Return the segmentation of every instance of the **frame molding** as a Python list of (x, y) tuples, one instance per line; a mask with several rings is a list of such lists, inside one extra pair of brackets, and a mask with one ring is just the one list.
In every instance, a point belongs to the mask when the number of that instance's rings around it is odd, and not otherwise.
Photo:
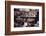
[[(23, 34), (27, 34), (40, 33), (44, 33), (45, 31), (45, 4), (44, 3), (40, 3), (30, 2), (25, 2), (13, 1), (5, 1), (5, 35), (14, 35)], [(36, 6), (42, 6), (42, 30), (30, 31), (25, 31), (13, 32), (10, 31), (10, 25), (11, 27), (10, 22), (10, 17), (11, 19), (10, 13), (11, 13), (10, 9), (10, 5), (23, 5)]]

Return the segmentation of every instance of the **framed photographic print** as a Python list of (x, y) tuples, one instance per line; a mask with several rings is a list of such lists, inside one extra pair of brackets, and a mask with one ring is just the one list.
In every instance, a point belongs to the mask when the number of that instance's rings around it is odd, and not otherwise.
[(45, 31), (45, 8), (44, 10), (45, 6), (44, 8), (44, 3), (40, 3), (30, 2), (23, 2), (11, 1), (5, 1), (5, 34), (8, 35), (12, 35), (23, 34), (27, 34), (40, 33), (44, 33)]

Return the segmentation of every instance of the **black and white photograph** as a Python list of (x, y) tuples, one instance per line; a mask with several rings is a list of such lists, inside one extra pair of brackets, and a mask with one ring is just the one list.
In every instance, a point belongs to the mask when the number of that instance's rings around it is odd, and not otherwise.
[(39, 27), (39, 9), (34, 9), (22, 8), (14, 8), (14, 27)]

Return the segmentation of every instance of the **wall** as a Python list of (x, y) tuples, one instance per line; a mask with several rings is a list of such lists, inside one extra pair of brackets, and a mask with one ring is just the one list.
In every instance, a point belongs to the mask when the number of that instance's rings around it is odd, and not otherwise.
[[(0, 0), (0, 36), (5, 36), (5, 0)], [(40, 33), (41, 34), (7, 35), (7, 36), (46, 36), (46, 33)], [(46, 1), (46, 0), (14, 0), (14, 1), (24, 1), (25, 2), (26, 1), (26, 2), (40, 2), (40, 3), (43, 3), (43, 2), (46, 3), (45, 1)], [(45, 32), (46, 32), (46, 29), (45, 29)], [(46, 19), (45, 20), (46, 21)], [(13, 1), (13, 0), (12, 1)], [(45, 6), (46, 6), (46, 5)], [(45, 10), (46, 11), (46, 10)], [(45, 12), (46, 13), (46, 12)], [(45, 15), (46, 15), (46, 14)], [(46, 18), (46, 17), (45, 17)]]

